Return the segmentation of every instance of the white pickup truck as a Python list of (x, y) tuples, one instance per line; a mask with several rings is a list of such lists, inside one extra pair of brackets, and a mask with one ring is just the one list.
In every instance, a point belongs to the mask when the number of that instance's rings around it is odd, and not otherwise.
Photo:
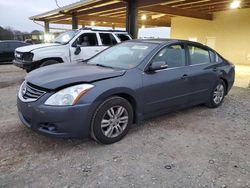
[(101, 30), (95, 30), (88, 28), (83, 28), (85, 29), (73, 30), (63, 33), (53, 40), (53, 43), (33, 45), (17, 48), (15, 51), (15, 58), (13, 64), (19, 67), (24, 69), (29, 72), (37, 68), (49, 65), (60, 63), (70, 63), (89, 59), (94, 56), (108, 47), (124, 41), (132, 39), (127, 32), (123, 31), (119, 31), (111, 30), (113, 31)]

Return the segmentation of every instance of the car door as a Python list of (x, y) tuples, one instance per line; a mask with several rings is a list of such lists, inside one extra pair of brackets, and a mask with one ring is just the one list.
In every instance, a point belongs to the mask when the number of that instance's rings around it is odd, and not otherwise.
[[(89, 59), (101, 51), (100, 47), (98, 42), (96, 33), (85, 33), (81, 35), (80, 35), (72, 45), (70, 48), (71, 56), (71, 61), (74, 62), (81, 61)], [(80, 47), (80, 52), (78, 53), (76, 53), (77, 47)]]
[(211, 62), (211, 59), (209, 49), (203, 46), (195, 44), (190, 43), (186, 45), (188, 46), (187, 47), (189, 59), (188, 80), (189, 84), (188, 88), (190, 89), (189, 102), (190, 103), (196, 104), (200, 103), (205, 102), (209, 99), (211, 91), (218, 79), (217, 74), (217, 69), (215, 64)]
[(186, 105), (188, 98), (189, 91), (188, 88), (188, 82), (186, 78), (188, 70), (186, 59), (186, 54), (184, 46), (181, 42), (177, 44), (169, 45), (160, 50), (158, 54), (153, 58), (150, 64), (161, 61), (165, 61), (168, 67), (166, 69), (154, 72), (150, 72), (146, 71), (143, 75), (143, 100), (145, 103), (144, 113), (149, 114), (158, 111), (167, 111), (174, 108), (180, 108)]

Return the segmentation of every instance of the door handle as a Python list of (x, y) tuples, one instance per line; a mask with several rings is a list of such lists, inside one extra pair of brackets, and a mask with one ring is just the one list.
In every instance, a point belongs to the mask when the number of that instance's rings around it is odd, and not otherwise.
[(213, 71), (216, 72), (218, 70), (215, 66), (215, 68), (213, 68)]
[(189, 75), (185, 74), (180, 78), (183, 79), (187, 79), (189, 77), (187, 76)]

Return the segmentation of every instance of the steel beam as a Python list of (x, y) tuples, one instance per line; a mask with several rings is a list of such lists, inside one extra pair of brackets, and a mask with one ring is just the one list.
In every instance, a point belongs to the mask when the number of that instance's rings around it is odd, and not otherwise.
[(126, 2), (127, 7), (126, 16), (126, 29), (129, 34), (134, 38), (137, 38), (138, 30), (138, 25), (137, 21), (138, 15), (138, 4), (137, 0), (127, 0)]
[(72, 13), (72, 29), (78, 29), (78, 18), (77, 18), (75, 13)]
[(50, 31), (49, 22), (48, 21), (44, 21), (44, 28), (45, 34), (49, 33)]

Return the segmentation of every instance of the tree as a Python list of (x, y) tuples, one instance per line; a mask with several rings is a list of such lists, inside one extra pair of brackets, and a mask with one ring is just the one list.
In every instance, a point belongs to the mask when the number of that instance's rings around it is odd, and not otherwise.
[(0, 40), (13, 40), (14, 39), (14, 35), (11, 29), (12, 28), (4, 29), (4, 28), (0, 26)]

